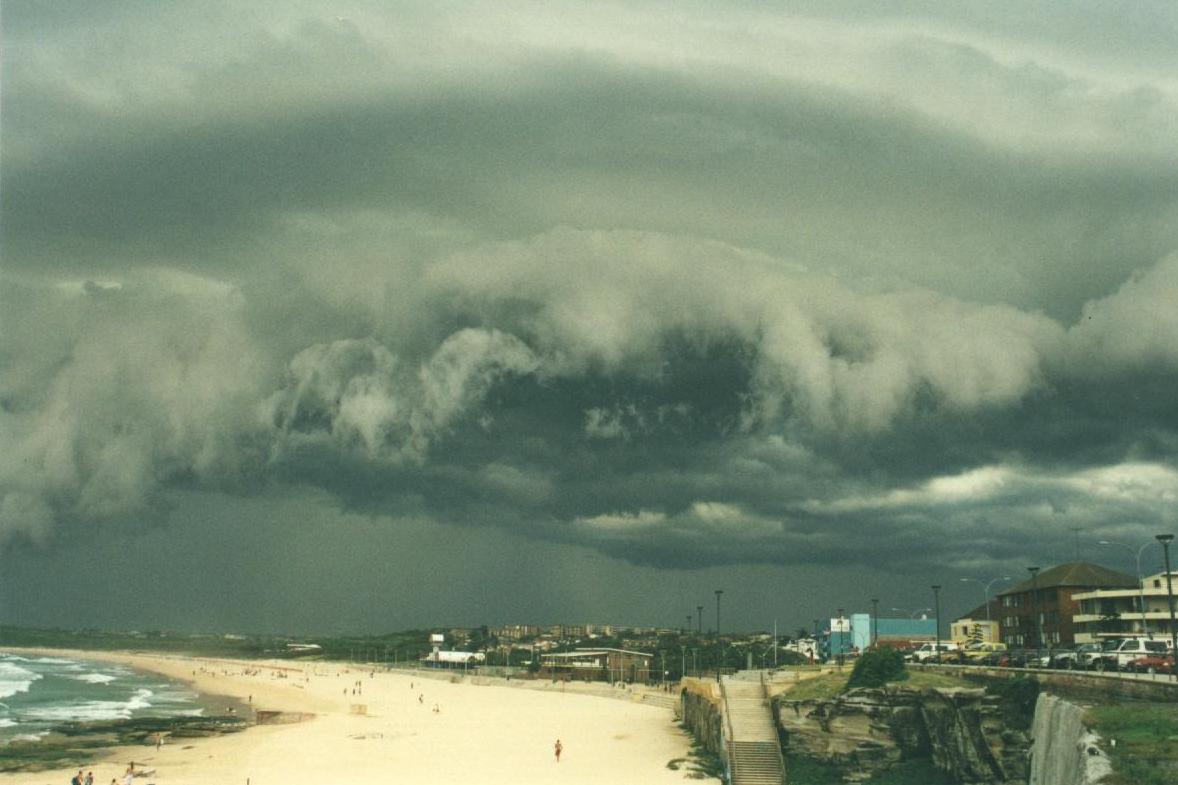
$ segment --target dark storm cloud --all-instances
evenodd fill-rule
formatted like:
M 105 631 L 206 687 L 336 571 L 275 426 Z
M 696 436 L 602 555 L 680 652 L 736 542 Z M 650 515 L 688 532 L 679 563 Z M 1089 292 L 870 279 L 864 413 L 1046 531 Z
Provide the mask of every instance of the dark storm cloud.
M 320 487 L 345 509 L 383 520 L 430 519 L 592 550 L 650 567 L 893 561 L 973 570 L 1019 558 L 1028 531 L 1080 526 L 1131 535 L 1174 520 L 1178 418 L 1170 391 L 1178 380 L 1178 161 L 1174 70 L 1153 33 L 1125 22 L 1115 32 L 1147 41 L 1140 59 L 1052 35 L 1048 9 L 1020 28 L 980 13 L 788 18 L 737 8 L 719 20 L 704 10 L 562 9 L 568 19 L 476 8 L 284 7 L 241 14 L 217 5 L 198 18 L 182 6 L 125 14 L 91 5 L 65 23 L 37 5 L 6 7 L 3 330 L 0 340 L 0 542 L 62 544 L 104 525 L 157 520 L 188 491 L 257 499 L 279 487 Z M 848 555 L 846 541 L 866 536 L 873 548 Z

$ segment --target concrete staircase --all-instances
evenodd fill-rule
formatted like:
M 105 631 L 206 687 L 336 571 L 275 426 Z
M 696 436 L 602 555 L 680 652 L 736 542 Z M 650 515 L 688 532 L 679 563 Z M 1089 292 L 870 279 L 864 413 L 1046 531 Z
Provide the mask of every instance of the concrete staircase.
M 741 678 L 744 674 L 723 678 L 723 689 L 731 732 L 729 744 L 732 785 L 782 785 L 785 780 L 778 738 L 770 706 L 757 672 L 753 672 L 752 678 Z

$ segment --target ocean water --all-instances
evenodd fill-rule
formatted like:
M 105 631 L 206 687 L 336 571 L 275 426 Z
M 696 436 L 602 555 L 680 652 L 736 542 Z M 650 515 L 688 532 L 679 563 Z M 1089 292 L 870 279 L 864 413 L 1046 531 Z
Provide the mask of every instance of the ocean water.
M 158 716 L 196 716 L 204 712 L 197 702 L 197 694 L 182 684 L 171 682 L 160 676 L 136 671 L 122 666 L 70 658 L 27 656 L 0 652 L 0 746 L 15 740 L 35 740 L 47 734 L 52 726 L 70 721 L 111 720 Z

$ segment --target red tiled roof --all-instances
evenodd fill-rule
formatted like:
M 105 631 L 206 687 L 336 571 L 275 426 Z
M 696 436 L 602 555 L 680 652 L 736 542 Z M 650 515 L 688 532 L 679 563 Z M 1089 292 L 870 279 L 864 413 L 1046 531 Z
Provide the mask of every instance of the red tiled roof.
M 1139 584 L 1133 577 L 1099 565 L 1082 561 L 1075 561 L 1058 565 L 1041 571 L 1034 582 L 1030 578 L 998 593 L 996 596 L 1015 594 L 1030 591 L 1034 585 L 1041 589 L 1057 587 L 1114 588 L 1134 588 Z

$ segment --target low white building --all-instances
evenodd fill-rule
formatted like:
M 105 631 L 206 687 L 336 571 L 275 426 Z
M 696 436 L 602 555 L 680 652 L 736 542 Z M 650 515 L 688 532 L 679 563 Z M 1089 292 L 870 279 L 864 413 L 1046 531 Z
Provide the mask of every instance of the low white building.
M 449 651 L 443 651 L 436 648 L 429 653 L 422 656 L 421 661 L 426 664 L 441 667 L 452 667 L 469 666 L 481 664 L 485 661 L 485 654 L 481 652 Z

